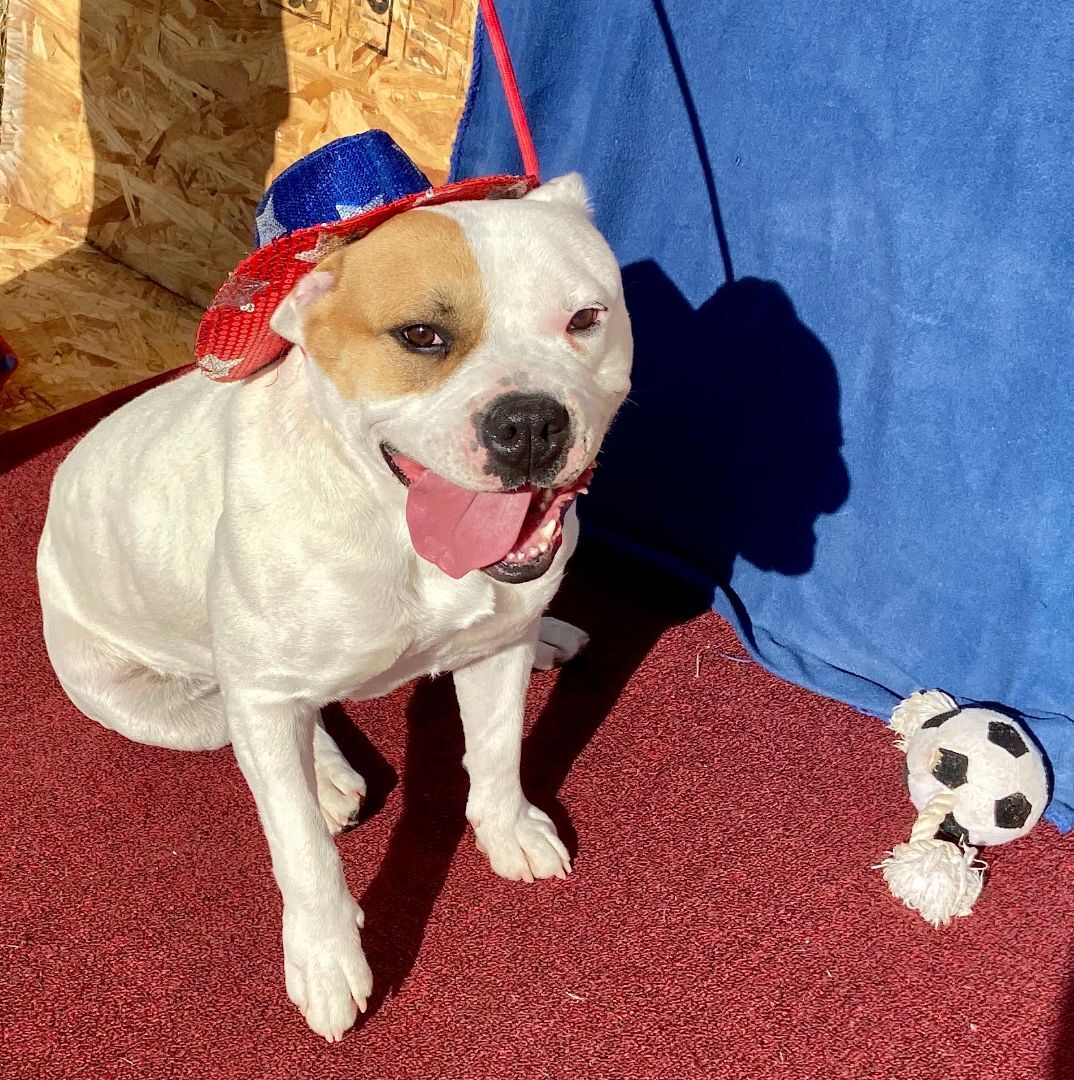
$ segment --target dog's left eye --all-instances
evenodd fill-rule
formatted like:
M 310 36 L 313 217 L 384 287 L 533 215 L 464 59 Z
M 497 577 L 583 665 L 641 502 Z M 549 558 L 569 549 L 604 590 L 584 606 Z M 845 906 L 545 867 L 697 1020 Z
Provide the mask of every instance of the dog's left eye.
M 446 349 L 446 343 L 439 333 L 432 327 L 424 324 L 416 324 L 403 328 L 399 333 L 401 338 L 406 345 L 418 351 L 427 352 L 440 351 Z
M 590 329 L 598 323 L 601 312 L 606 309 L 600 307 L 590 307 L 579 310 L 575 313 L 568 324 L 568 332 L 582 332 Z

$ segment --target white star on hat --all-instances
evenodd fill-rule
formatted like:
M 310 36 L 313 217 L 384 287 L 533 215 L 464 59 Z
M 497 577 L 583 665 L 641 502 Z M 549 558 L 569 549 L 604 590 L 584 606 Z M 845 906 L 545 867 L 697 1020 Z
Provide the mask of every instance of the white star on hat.
M 211 377 L 216 378 L 227 376 L 236 365 L 242 362 L 243 358 L 225 359 L 210 353 L 197 360 L 197 365 Z
M 340 220 L 347 220 L 380 206 L 384 204 L 385 199 L 383 193 L 375 196 L 367 202 L 361 205 L 353 204 L 336 204 L 336 210 Z
M 261 246 L 285 234 L 288 230 L 275 216 L 273 204 L 274 194 L 270 194 L 265 203 L 263 210 L 255 219 L 257 235 Z
M 346 245 L 348 241 L 343 238 L 322 234 L 317 237 L 315 247 L 295 254 L 294 258 L 299 261 L 311 263 L 317 263 L 337 249 Z

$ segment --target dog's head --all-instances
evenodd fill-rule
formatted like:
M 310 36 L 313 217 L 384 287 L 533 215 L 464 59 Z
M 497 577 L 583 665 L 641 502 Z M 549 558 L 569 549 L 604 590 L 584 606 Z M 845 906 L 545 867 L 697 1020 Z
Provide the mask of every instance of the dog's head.
M 416 550 L 455 578 L 478 567 L 500 580 L 518 582 L 540 577 L 551 565 L 560 544 L 562 516 L 585 484 L 601 442 L 628 390 L 633 343 L 616 259 L 590 220 L 584 184 L 574 173 L 548 183 L 521 199 L 455 203 L 407 211 L 324 260 L 295 287 L 273 316 L 272 329 L 304 350 L 315 405 L 351 451 L 378 455 L 407 491 L 407 520 Z

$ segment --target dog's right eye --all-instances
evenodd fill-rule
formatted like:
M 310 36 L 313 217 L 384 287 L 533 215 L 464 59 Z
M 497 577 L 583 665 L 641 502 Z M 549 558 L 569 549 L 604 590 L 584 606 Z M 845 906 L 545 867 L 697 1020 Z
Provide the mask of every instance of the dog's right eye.
M 607 309 L 602 305 L 595 305 L 575 312 L 568 324 L 567 329 L 568 333 L 584 333 L 599 324 L 601 314 Z
M 399 335 L 404 345 L 416 351 L 425 352 L 441 352 L 446 350 L 447 346 L 443 338 L 433 327 L 423 324 L 415 324 L 404 328 L 399 331 Z

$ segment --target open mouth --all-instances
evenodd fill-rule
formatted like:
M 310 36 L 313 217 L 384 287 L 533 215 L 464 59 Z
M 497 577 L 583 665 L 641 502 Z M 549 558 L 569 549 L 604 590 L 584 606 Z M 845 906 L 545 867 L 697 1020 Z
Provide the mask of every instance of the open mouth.
M 561 488 L 526 487 L 506 492 L 479 492 L 461 488 L 384 443 L 380 449 L 391 471 L 407 489 L 407 524 L 417 553 L 456 579 L 475 568 L 502 582 L 520 583 L 541 577 L 550 567 L 562 543 L 564 516 L 579 494 L 586 493 L 592 473 L 592 465 L 571 485 Z

